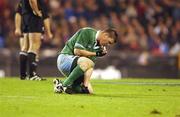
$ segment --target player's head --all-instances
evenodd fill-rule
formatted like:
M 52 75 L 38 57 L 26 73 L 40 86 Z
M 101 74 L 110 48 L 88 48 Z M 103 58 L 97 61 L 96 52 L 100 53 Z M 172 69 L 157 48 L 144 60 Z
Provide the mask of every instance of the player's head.
M 103 46 L 106 46 L 116 43 L 117 39 L 118 39 L 118 35 L 116 31 L 116 30 L 109 28 L 107 29 L 106 29 L 102 31 L 101 32 L 99 38 L 99 44 Z

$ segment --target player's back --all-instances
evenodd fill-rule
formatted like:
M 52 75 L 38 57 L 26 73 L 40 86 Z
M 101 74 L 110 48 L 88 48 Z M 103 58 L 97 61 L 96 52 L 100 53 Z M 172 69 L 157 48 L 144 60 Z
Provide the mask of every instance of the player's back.
M 95 29 L 88 27 L 84 28 L 83 28 L 79 30 L 67 41 L 65 46 L 61 52 L 61 53 L 66 54 L 73 55 L 74 53 L 74 48 L 86 49 L 88 43 L 92 43 L 95 42 L 95 35 L 97 31 Z
M 31 14 L 33 14 L 33 12 L 30 5 L 29 0 L 21 0 L 22 6 L 22 15 Z
M 31 15 L 35 16 L 35 14 L 34 14 L 30 4 L 29 0 L 22 0 L 20 1 L 22 5 L 22 15 L 30 15 L 33 16 Z M 44 0 L 37 0 L 37 5 L 39 10 L 42 12 L 43 18 L 44 19 L 48 17 L 48 11 L 47 6 Z

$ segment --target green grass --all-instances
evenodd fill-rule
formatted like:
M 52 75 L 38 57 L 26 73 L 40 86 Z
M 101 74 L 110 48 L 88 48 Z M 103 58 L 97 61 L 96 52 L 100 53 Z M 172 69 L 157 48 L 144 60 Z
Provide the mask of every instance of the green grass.
M 93 80 L 92 83 L 94 89 L 95 95 L 79 95 L 57 94 L 53 93 L 52 83 L 52 79 L 48 79 L 47 81 L 37 82 L 39 81 L 22 81 L 16 78 L 2 78 L 0 81 L 0 117 L 180 117 L 180 80 L 151 80 L 135 79 L 113 80 L 104 81 L 106 80 Z M 135 84 L 140 82 L 144 84 Z

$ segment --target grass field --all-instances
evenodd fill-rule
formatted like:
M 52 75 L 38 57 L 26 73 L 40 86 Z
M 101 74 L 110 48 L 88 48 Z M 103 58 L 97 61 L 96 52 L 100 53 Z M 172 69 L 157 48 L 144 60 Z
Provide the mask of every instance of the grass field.
M 52 79 L 49 78 L 47 81 L 37 82 L 39 81 L 21 81 L 16 78 L 2 78 L 0 81 L 0 117 L 180 117 L 180 80 L 151 80 L 135 79 L 113 80 L 107 80 L 109 81 L 101 80 L 93 80 L 92 83 L 94 90 L 95 94 L 91 95 L 79 95 L 57 94 L 53 93 L 52 83 Z

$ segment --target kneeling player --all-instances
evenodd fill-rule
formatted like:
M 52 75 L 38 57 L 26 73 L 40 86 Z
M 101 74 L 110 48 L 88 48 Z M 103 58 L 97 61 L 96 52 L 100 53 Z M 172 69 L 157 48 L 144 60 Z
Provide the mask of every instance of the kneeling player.
M 57 79 L 53 80 L 54 86 L 54 92 L 59 93 L 63 92 L 71 94 L 76 93 L 83 93 L 88 94 L 93 93 L 93 91 L 90 82 L 90 78 L 92 74 L 95 63 L 96 58 L 99 57 L 106 55 L 107 51 L 106 51 L 105 47 L 115 43 L 118 37 L 117 32 L 113 29 L 107 28 L 109 29 L 104 30 L 100 30 L 98 31 L 92 28 L 87 27 L 89 28 L 83 28 L 81 29 L 72 36 L 67 42 L 65 46 L 58 57 L 57 62 L 57 66 L 59 70 L 63 75 L 67 77 L 63 82 L 62 82 Z

